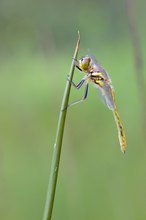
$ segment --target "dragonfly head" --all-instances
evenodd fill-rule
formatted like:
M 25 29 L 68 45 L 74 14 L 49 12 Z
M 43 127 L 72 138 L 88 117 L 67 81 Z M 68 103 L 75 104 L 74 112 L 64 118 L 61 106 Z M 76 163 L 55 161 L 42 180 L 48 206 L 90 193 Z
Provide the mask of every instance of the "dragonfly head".
M 79 66 L 82 71 L 87 71 L 90 65 L 91 58 L 88 56 L 84 56 L 86 57 L 82 57 L 79 61 Z

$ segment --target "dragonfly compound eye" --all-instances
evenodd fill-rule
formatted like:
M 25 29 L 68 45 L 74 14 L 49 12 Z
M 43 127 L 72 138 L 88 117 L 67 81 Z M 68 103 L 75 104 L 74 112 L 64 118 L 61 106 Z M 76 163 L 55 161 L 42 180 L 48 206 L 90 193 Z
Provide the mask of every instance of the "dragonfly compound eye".
M 80 59 L 79 62 L 80 67 L 82 70 L 83 71 L 87 71 L 90 65 L 90 61 L 91 61 L 90 57 L 84 57 Z

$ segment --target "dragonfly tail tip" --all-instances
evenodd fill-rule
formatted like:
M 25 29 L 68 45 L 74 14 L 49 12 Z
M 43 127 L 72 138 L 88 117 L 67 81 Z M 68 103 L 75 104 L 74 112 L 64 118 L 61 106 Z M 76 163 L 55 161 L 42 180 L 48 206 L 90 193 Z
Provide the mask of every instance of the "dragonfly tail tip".
M 126 152 L 126 150 L 125 149 L 121 149 L 121 150 L 123 154 L 124 156 Z

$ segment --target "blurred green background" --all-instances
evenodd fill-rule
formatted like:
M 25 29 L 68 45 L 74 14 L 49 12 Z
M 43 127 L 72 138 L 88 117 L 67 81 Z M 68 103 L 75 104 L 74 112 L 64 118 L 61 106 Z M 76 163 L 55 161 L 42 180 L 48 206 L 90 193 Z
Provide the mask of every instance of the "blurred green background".
M 137 85 L 133 64 L 133 53 L 129 33 L 125 8 L 125 1 L 116 0 L 106 1 L 69 1 L 65 0 L 59 1 L 34 1 L 0 0 L 0 7 L 0 220 L 41 220 L 43 213 L 49 176 L 51 158 L 59 111 L 77 37 L 77 31 L 80 30 L 81 38 L 81 45 L 79 56 L 85 55 L 90 48 L 98 60 L 110 73 L 116 93 L 116 99 L 127 137 L 127 151 L 125 157 L 121 153 L 115 124 L 112 113 L 102 104 L 95 89 L 90 85 L 88 98 L 86 102 L 72 107 L 68 110 L 61 159 L 53 216 L 52 220 L 95 220 L 99 219 L 118 220 L 146 220 L 146 150 L 141 123 L 141 104 L 139 100 Z M 135 11 L 144 59 L 146 55 L 145 50 L 146 45 L 145 14 L 146 2 L 143 0 L 135 1 Z M 79 91 L 72 89 L 71 93 L 70 102 L 78 99 L 82 96 L 83 90 Z M 82 75 L 76 69 L 73 81 L 77 82 L 81 79 Z

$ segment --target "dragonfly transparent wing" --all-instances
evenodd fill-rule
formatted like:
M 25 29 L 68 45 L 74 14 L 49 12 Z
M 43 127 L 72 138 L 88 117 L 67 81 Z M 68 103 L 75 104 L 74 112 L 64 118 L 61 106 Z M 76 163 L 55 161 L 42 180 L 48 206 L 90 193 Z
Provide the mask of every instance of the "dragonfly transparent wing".
M 96 59 L 96 57 L 92 54 L 90 52 L 88 56 L 91 58 L 91 64 L 92 66 L 95 70 L 96 73 L 98 71 L 102 73 L 104 78 L 108 80 L 110 83 L 111 81 L 111 80 L 107 72 L 99 63 Z
M 113 111 L 115 108 L 114 98 L 113 89 L 111 86 L 111 85 L 104 83 L 102 87 L 101 87 L 98 85 L 97 84 L 95 85 L 98 90 L 99 95 L 102 100 L 106 105 L 109 109 Z

